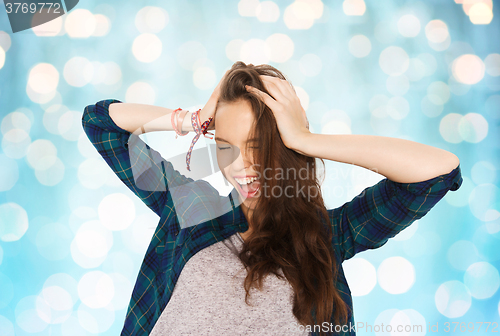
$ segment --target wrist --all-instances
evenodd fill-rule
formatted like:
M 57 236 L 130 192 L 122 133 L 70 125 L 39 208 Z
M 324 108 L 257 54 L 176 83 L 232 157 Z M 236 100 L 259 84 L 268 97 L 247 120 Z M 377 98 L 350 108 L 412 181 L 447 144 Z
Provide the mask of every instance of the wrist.
M 310 148 L 310 144 L 313 139 L 314 134 L 310 132 L 304 132 L 294 138 L 294 141 L 289 148 L 303 155 L 308 155 L 308 148 Z

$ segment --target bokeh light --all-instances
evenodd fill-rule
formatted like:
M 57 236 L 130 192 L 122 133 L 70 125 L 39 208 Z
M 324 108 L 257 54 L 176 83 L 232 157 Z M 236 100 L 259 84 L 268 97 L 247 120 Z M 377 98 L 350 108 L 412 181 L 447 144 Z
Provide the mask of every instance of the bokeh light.
M 415 268 L 408 260 L 402 257 L 397 256 L 385 259 L 379 266 L 377 271 L 378 281 L 381 287 L 390 294 L 399 294 L 407 292 L 412 287 L 415 282 Z
M 363 296 L 369 294 L 375 286 L 377 282 L 377 276 L 375 267 L 371 263 L 365 259 L 361 258 L 353 258 L 343 263 L 343 267 L 345 275 L 350 287 L 351 293 L 354 296 Z
M 448 318 L 457 318 L 463 316 L 468 311 L 471 306 L 472 302 L 470 290 L 462 282 L 455 280 L 451 280 L 440 285 L 435 294 L 435 304 L 439 312 Z
M 466 54 L 459 57 L 454 61 L 452 66 L 453 74 L 455 78 L 458 82 L 471 85 L 477 83 L 483 79 L 485 71 L 485 67 L 483 62 L 478 56 L 470 54 Z

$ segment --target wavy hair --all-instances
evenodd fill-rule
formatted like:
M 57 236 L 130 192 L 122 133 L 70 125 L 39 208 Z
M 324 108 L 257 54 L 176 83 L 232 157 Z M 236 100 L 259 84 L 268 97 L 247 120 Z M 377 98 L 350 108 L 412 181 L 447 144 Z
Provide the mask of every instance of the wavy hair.
M 252 213 L 252 229 L 238 256 L 248 271 L 244 284 L 246 294 L 245 301 L 248 305 L 250 288 L 254 286 L 261 290 L 264 277 L 271 273 L 283 280 L 280 270 L 293 288 L 293 314 L 302 325 L 330 323 L 332 316 L 336 324 L 342 325 L 347 323 L 348 306 L 342 299 L 335 285 L 338 276 L 337 267 L 332 244 L 332 234 L 327 211 L 321 194 L 320 183 L 316 175 L 316 159 L 299 153 L 286 147 L 281 139 L 273 112 L 257 95 L 246 90 L 244 85 L 250 85 L 272 96 L 266 89 L 259 75 L 266 75 L 288 80 L 281 72 L 272 66 L 265 64 L 255 66 L 239 61 L 232 66 L 221 84 L 218 105 L 246 100 L 251 104 L 254 117 L 251 138 L 259 139 L 253 154 L 255 170 L 261 178 L 261 190 L 277 190 L 286 191 L 293 190 L 292 197 L 283 196 L 274 197 L 272 192 L 261 192 L 256 199 L 255 209 Z M 303 178 L 301 172 L 307 171 L 307 177 Z M 289 171 L 296 172 L 290 176 Z M 306 189 L 306 193 L 299 192 Z

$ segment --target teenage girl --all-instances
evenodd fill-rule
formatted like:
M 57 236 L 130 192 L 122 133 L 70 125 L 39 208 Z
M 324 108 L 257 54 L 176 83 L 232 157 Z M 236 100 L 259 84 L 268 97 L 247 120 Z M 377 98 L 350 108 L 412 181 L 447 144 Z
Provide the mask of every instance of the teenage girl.
M 202 109 L 194 112 L 108 99 L 86 107 L 82 121 L 86 134 L 104 159 L 117 175 L 160 219 L 147 251 L 135 284 L 121 335 L 355 335 L 351 294 L 340 264 L 363 250 L 378 248 L 416 220 L 421 218 L 450 190 L 457 190 L 462 182 L 458 156 L 445 150 L 403 139 L 370 135 L 337 135 L 315 134 L 309 131 L 307 118 L 293 87 L 281 72 L 269 65 L 255 65 L 236 62 L 225 74 Z M 174 131 L 180 135 L 206 136 L 209 130 L 215 131 L 216 155 L 219 168 L 224 177 L 235 188 L 224 198 L 208 182 L 185 177 L 139 138 L 139 134 L 154 131 Z M 335 209 L 326 209 L 316 173 L 316 162 L 324 159 L 351 164 L 373 170 L 386 177 L 375 185 L 367 188 L 349 202 Z M 186 163 L 190 164 L 190 151 Z

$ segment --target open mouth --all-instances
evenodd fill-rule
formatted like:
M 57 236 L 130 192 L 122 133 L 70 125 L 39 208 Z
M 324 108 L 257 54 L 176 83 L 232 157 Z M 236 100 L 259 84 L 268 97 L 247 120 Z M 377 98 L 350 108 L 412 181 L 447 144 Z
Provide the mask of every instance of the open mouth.
M 260 182 L 258 178 L 246 179 L 239 179 L 235 178 L 240 194 L 245 198 L 251 198 L 255 196 L 259 190 L 260 186 Z M 244 182 L 246 181 L 247 183 Z

